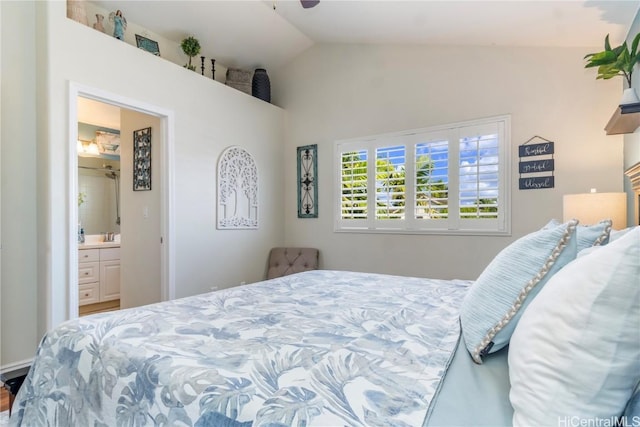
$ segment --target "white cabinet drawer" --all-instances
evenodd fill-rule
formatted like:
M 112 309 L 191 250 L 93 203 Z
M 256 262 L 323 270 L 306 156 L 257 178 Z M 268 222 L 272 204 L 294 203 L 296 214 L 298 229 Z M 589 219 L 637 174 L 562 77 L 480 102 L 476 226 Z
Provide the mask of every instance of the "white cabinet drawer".
M 78 263 L 99 261 L 100 257 L 100 249 L 85 249 L 77 251 L 79 256 L 78 261 Z
M 84 262 L 79 264 L 79 281 L 78 279 L 79 284 L 94 282 L 99 281 L 99 262 Z
M 79 285 L 79 305 L 83 305 L 95 303 L 99 302 L 99 282 L 90 283 L 84 284 Z
M 100 252 L 100 261 L 119 260 L 120 258 L 120 249 L 121 248 L 118 247 L 114 248 L 104 248 L 99 250 Z

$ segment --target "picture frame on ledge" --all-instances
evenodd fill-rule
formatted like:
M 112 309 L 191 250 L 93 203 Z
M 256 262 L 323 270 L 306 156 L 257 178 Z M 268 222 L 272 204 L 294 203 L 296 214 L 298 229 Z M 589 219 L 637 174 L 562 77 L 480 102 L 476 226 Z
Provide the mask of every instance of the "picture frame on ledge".
M 297 175 L 298 207 L 298 218 L 318 218 L 318 203 L 317 174 L 317 144 L 297 147 Z
M 160 56 L 160 54 L 158 42 L 152 40 L 138 34 L 135 34 L 136 42 L 137 47 L 153 54 L 156 56 Z

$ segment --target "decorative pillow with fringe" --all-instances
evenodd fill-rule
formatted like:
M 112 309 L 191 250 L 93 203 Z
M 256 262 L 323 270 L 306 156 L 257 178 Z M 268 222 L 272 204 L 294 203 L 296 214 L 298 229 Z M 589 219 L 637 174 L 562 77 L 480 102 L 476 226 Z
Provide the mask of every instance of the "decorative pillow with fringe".
M 520 238 L 501 251 L 480 275 L 467 294 L 461 308 L 461 325 L 467 348 L 476 363 L 482 363 L 482 357 L 507 345 L 519 319 L 526 307 L 550 278 L 565 265 L 577 257 L 577 245 L 575 235 L 577 221 L 573 220 L 564 224 L 540 230 Z
M 578 225 L 576 230 L 577 244 L 577 251 L 579 252 L 590 247 L 606 245 L 609 241 L 612 234 L 612 219 L 604 219 L 593 225 Z M 557 220 L 553 219 L 543 228 L 551 228 L 559 226 L 562 223 Z

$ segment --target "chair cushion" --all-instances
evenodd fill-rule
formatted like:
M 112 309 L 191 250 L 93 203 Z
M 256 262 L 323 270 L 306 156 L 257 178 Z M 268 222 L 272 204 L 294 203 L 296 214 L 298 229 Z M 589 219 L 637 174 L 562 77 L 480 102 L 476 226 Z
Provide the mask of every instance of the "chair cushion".
M 318 268 L 318 261 L 319 253 L 318 249 L 312 248 L 281 247 L 271 249 L 269 257 L 267 276 L 268 279 L 274 278 L 309 270 L 314 270 Z

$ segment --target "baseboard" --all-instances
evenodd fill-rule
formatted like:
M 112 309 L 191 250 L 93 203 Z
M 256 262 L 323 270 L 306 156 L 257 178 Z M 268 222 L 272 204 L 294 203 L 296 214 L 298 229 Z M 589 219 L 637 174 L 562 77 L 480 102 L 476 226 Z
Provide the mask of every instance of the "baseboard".
M 29 358 L 31 359 L 27 359 L 0 366 L 0 374 L 4 376 L 14 371 L 30 367 L 33 362 L 33 358 Z

